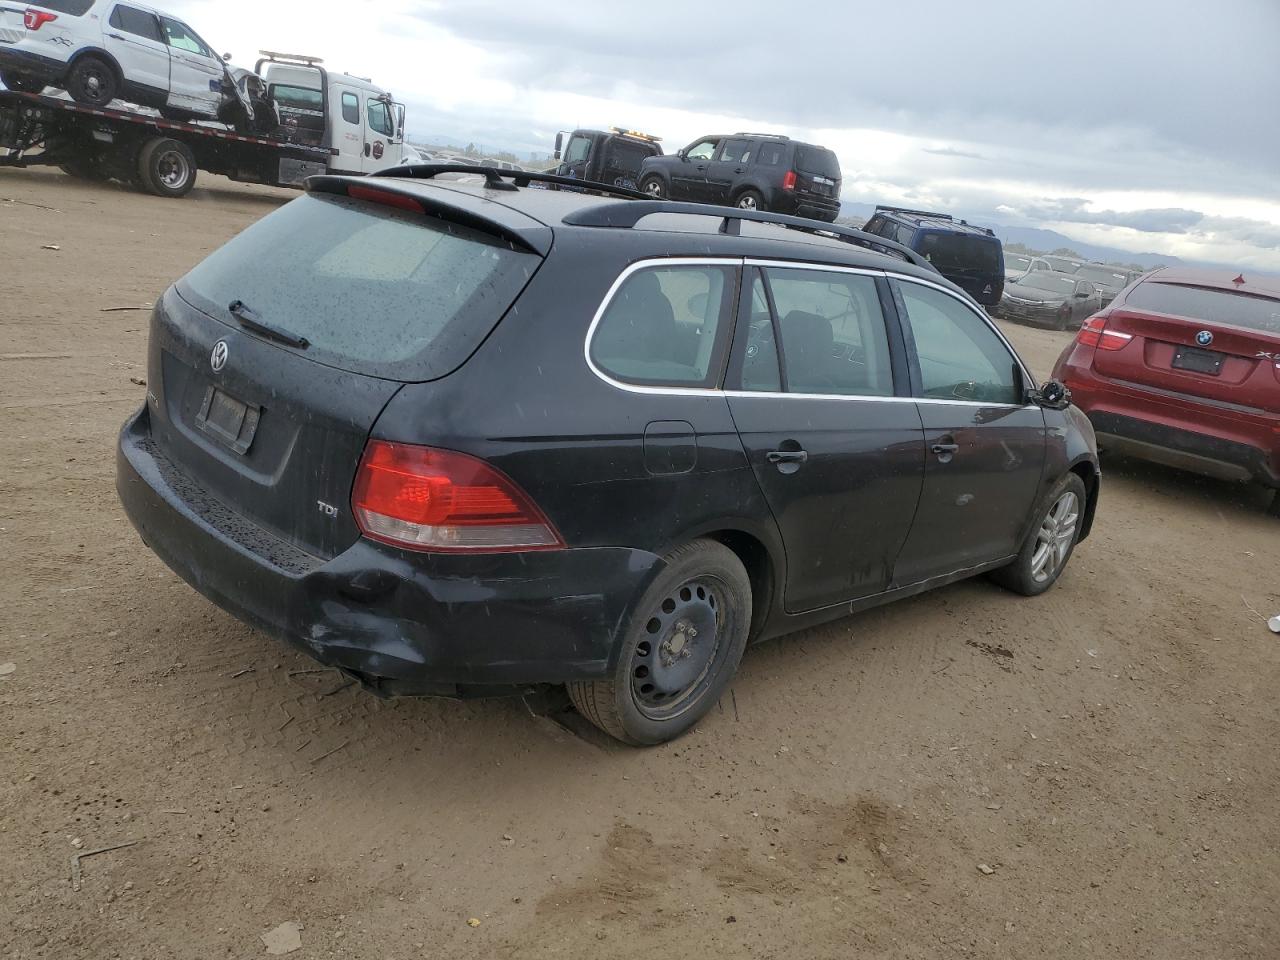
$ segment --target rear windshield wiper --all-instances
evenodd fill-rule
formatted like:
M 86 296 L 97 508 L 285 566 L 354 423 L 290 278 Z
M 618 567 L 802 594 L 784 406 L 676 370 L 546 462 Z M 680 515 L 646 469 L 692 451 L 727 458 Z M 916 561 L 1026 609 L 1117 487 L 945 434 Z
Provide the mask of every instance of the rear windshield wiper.
M 229 312 L 245 327 L 276 341 L 302 349 L 306 349 L 309 345 L 308 339 L 285 329 L 266 322 L 260 319 L 257 314 L 237 298 L 228 305 Z

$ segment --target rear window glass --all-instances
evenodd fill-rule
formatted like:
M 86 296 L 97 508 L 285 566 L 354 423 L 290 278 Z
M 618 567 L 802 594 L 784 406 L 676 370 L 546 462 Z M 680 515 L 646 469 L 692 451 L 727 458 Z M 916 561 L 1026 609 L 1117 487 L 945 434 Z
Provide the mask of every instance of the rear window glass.
M 809 147 L 797 147 L 796 154 L 795 166 L 798 171 L 825 177 L 836 181 L 842 177 L 838 160 L 832 151 L 821 148 Z
M 1280 300 L 1233 291 L 1179 284 L 1147 281 L 1140 284 L 1130 291 L 1125 300 L 1125 306 L 1133 309 L 1146 310 L 1211 323 L 1228 325 L 1280 335 Z
M 1115 289 L 1123 288 L 1128 282 L 1128 274 L 1124 271 L 1106 267 L 1098 267 L 1086 265 L 1080 267 L 1076 274 L 1094 283 Z
M 501 318 L 541 261 L 488 234 L 426 216 L 345 198 L 308 195 L 297 199 L 254 224 L 204 260 L 177 284 L 180 295 L 216 318 L 235 324 L 227 305 L 239 299 L 265 322 L 312 341 L 306 353 L 316 361 L 355 372 L 401 380 L 425 380 L 447 374 L 464 360 Z
M 92 7 L 94 0 L 41 0 L 43 1 L 33 5 L 39 8 L 55 11 L 74 16 L 82 16 Z
M 988 274 L 1001 273 L 1002 257 L 1000 242 L 995 238 L 964 234 L 936 232 L 926 232 L 921 239 L 918 251 L 930 261 L 936 269 L 945 274 L 949 271 L 958 272 L 967 270 Z
M 272 96 L 280 106 L 309 110 L 319 111 L 323 109 L 323 95 L 322 90 L 283 84 L 274 84 L 270 87 Z

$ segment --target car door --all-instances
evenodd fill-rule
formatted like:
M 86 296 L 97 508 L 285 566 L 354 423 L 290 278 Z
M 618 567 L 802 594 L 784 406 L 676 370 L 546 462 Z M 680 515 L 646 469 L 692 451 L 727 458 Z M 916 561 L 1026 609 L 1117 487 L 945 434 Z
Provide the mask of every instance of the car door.
M 170 89 L 168 102 L 171 107 L 195 112 L 211 117 L 216 116 L 221 98 L 221 87 L 224 74 L 222 62 L 195 32 L 178 20 L 161 15 L 160 20 L 162 31 L 170 51 Z
M 390 148 L 396 137 L 396 133 L 390 104 L 386 101 L 373 96 L 365 95 L 365 125 L 363 133 L 362 163 L 361 170 L 365 173 L 373 173 L 399 163 L 398 155 Z
M 333 147 L 339 152 L 332 162 L 333 170 L 350 173 L 363 172 L 364 156 L 364 122 L 360 93 L 354 89 L 334 84 L 334 90 L 337 113 L 333 123 L 334 128 Z
M 159 18 L 154 13 L 121 3 L 113 8 L 103 32 L 103 42 L 106 49 L 120 65 L 126 85 L 132 88 L 143 87 L 146 97 L 138 97 L 135 89 L 131 94 L 137 99 L 148 99 L 157 104 L 167 102 L 170 85 L 170 52 L 161 32 Z
M 895 585 L 901 586 L 945 576 L 1017 553 L 1040 485 L 1046 449 L 1046 431 L 1042 408 L 1026 401 L 1026 388 L 1031 381 L 1012 351 L 985 315 L 961 296 L 930 283 L 899 278 L 890 281 L 908 344 L 913 386 L 927 453 L 923 489 L 912 530 L 895 567 Z
M 880 593 L 890 585 L 896 558 L 908 535 L 924 479 L 925 457 L 922 423 L 910 393 L 901 334 L 882 306 L 889 290 L 875 272 L 841 268 L 807 269 L 783 264 L 748 264 L 726 394 L 745 452 L 783 538 L 786 557 L 784 604 L 789 613 L 810 610 Z
M 1078 328 L 1086 318 L 1101 309 L 1101 290 L 1090 281 L 1082 280 L 1077 283 L 1076 295 L 1072 307 L 1072 328 Z
M 707 172 L 706 202 L 726 204 L 731 202 L 734 189 L 746 170 L 752 154 L 752 141 L 741 138 L 732 138 L 723 141 L 709 164 Z
M 671 177 L 671 199 L 700 202 L 705 202 L 708 195 L 707 171 L 720 143 L 720 138 L 707 138 L 696 142 L 688 147 L 675 165 Z

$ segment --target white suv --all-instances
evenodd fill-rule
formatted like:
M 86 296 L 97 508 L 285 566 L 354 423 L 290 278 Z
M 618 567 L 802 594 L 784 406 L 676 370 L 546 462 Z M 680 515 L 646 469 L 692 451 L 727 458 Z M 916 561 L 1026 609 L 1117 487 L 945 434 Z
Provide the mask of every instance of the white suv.
M 101 107 L 118 98 L 158 109 L 167 118 L 177 120 L 217 117 L 227 75 L 222 59 L 187 25 L 172 16 L 137 3 L 112 0 L 45 0 L 23 7 L 0 2 L 0 81 L 13 91 L 38 92 L 47 86 L 63 89 L 78 103 Z

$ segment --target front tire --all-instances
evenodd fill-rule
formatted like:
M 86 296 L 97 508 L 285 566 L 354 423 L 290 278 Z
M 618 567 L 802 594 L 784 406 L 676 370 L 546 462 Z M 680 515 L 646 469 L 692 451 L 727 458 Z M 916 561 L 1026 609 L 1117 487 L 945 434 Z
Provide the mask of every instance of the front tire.
M 29 93 L 41 93 L 46 85 L 44 81 L 27 75 L 22 74 L 5 72 L 0 74 L 0 80 L 6 88 L 14 92 Z
M 1078 540 L 1087 502 L 1084 483 L 1075 472 L 1067 472 L 1041 501 L 1037 509 L 1035 522 L 1017 557 L 1011 564 L 992 572 L 991 578 L 1004 587 L 1025 596 L 1036 596 L 1045 592 L 1057 581 L 1070 558 Z
M 646 195 L 649 199 L 658 200 L 662 200 L 667 198 L 667 192 L 664 184 L 660 177 L 654 176 L 644 178 L 639 185 L 640 191 Z
M 77 59 L 69 72 L 65 81 L 65 88 L 72 99 L 78 103 L 96 107 L 105 107 L 118 95 L 120 83 L 114 67 L 102 57 L 94 54 L 86 54 Z
M 184 143 L 168 138 L 158 137 L 146 142 L 139 153 L 137 168 L 137 183 L 146 191 L 162 197 L 177 198 L 187 195 L 194 186 L 197 170 L 194 155 Z
M 751 622 L 752 596 L 749 578 L 739 558 L 721 543 L 697 539 L 672 551 L 664 558 L 667 565 L 641 597 L 624 629 L 617 662 L 612 679 L 569 683 L 568 692 L 576 708 L 588 720 L 614 738 L 631 745 L 651 745 L 669 741 L 688 731 L 715 705 L 735 673 L 745 648 Z

